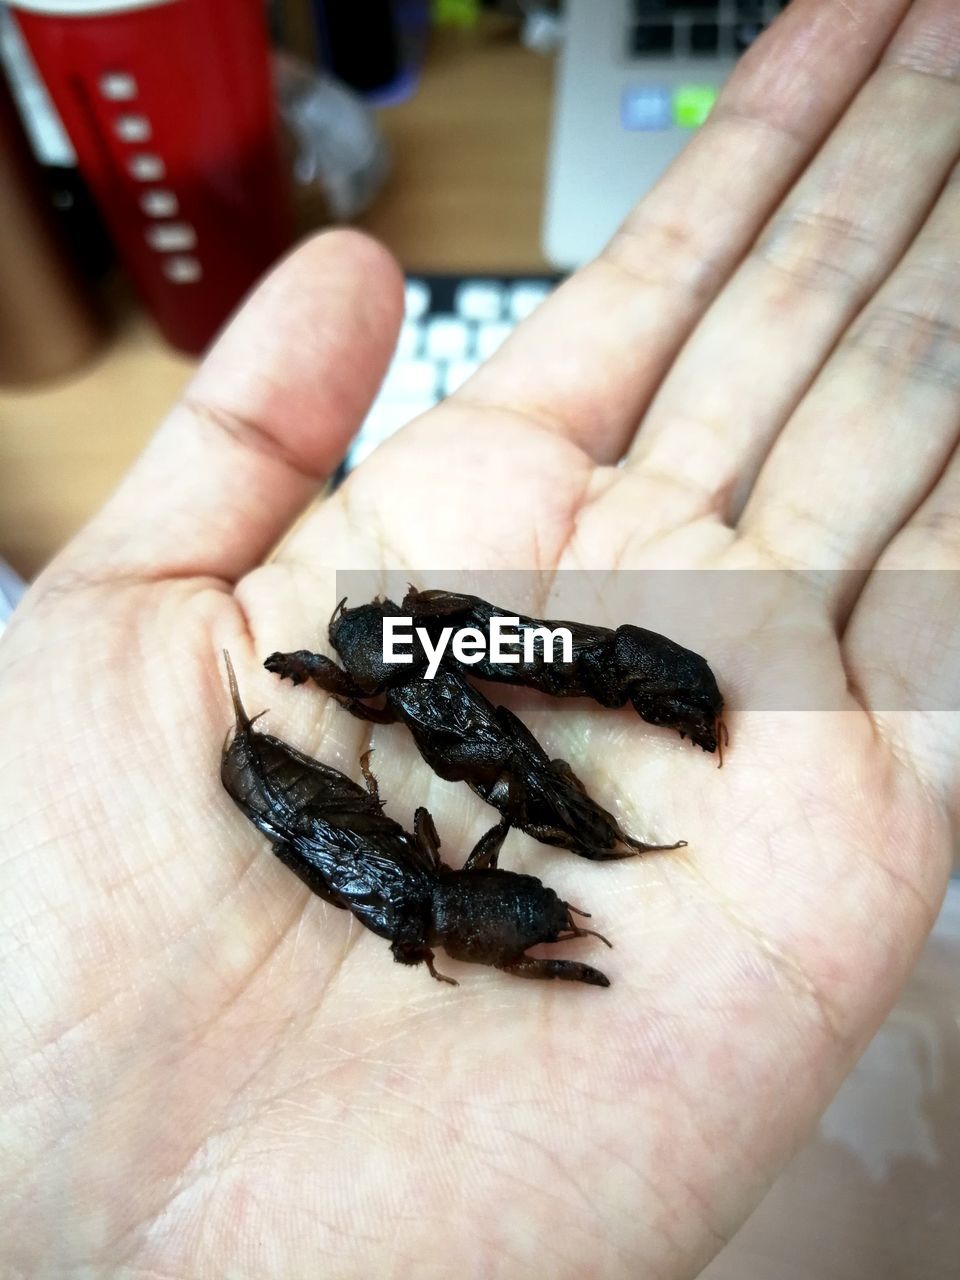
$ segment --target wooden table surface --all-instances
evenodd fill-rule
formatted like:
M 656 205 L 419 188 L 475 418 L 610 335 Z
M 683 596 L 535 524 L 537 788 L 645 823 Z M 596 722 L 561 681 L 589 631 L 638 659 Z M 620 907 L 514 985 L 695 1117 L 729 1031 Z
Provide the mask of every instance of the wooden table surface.
M 434 38 L 419 91 L 405 104 L 382 111 L 379 119 L 392 147 L 394 170 L 388 186 L 360 224 L 389 245 L 406 268 L 428 271 L 534 271 L 544 268 L 539 236 L 553 62 L 525 50 L 497 24 L 473 34 L 443 32 Z M 36 389 L 0 392 L 0 554 L 25 578 L 36 573 L 105 498 L 188 379 L 193 363 L 167 348 L 144 315 L 127 302 L 111 341 L 94 361 L 62 382 Z

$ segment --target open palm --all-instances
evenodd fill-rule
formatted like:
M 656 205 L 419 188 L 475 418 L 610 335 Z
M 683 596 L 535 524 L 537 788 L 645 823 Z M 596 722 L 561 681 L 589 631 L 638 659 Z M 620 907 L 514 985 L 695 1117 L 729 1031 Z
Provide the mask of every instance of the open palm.
M 239 315 L 121 490 L 35 586 L 0 647 L 0 698 L 9 749 L 0 778 L 2 955 L 0 1254 L 13 1276 L 692 1276 L 734 1231 L 818 1115 L 895 998 L 938 909 L 954 843 L 960 739 L 956 715 L 906 709 L 949 680 L 958 604 L 916 574 L 907 603 L 933 641 L 905 648 L 884 620 L 903 611 L 903 578 L 871 569 L 958 568 L 958 184 L 946 182 L 960 152 L 960 15 L 943 0 L 797 1 L 742 65 L 708 126 L 598 261 L 565 285 L 461 392 L 383 447 L 261 563 L 339 456 L 383 373 L 400 317 L 400 275 L 381 249 L 347 232 L 314 239 L 280 267 Z M 400 571 L 426 587 L 441 570 L 526 570 L 527 597 L 496 601 L 547 616 L 563 607 L 562 570 L 766 569 L 736 638 L 697 636 L 733 705 L 726 767 L 632 714 L 511 694 L 535 731 L 638 836 L 689 840 L 685 851 L 597 867 L 511 833 L 501 863 L 538 874 L 612 938 L 610 991 L 529 982 L 444 960 L 459 989 L 392 964 L 384 943 L 305 891 L 222 794 L 216 765 L 230 717 L 219 651 L 231 650 L 246 703 L 275 732 L 353 774 L 369 730 L 316 692 L 281 686 L 258 666 L 269 651 L 319 644 L 335 597 L 334 570 Z M 374 763 L 389 812 L 409 826 L 416 804 L 429 805 L 452 865 L 496 816 L 474 796 L 429 774 L 400 725 L 373 730 Z M 774 694 L 796 672 L 829 709 L 804 714 Z M 621 623 L 613 587 L 584 620 Z M 599 961 L 589 940 L 563 953 Z

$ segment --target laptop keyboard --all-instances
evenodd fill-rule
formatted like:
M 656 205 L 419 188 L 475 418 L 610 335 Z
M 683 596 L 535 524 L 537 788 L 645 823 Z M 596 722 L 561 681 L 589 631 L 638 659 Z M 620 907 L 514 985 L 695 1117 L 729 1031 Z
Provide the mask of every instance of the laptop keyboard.
M 736 56 L 745 51 L 787 5 L 790 0 L 631 0 L 627 48 L 628 57 L 637 60 L 675 56 L 690 57 Z
M 378 396 L 351 447 L 338 474 L 338 480 L 371 453 L 384 440 L 458 388 L 505 341 L 515 326 L 535 309 L 559 282 L 559 275 L 490 276 L 420 275 L 407 278 L 405 294 L 405 315 L 395 354 Z

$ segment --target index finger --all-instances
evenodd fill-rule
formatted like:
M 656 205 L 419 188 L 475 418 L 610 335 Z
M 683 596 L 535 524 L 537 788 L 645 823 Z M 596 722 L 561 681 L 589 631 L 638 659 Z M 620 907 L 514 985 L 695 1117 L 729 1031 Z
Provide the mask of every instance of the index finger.
M 738 264 L 777 205 L 866 79 L 910 4 L 908 0 L 795 0 L 741 61 L 704 126 L 660 182 L 633 211 L 600 256 L 562 285 L 454 397 L 462 402 L 511 409 L 572 440 L 600 462 L 613 462 L 625 451 L 654 392 L 687 335 Z

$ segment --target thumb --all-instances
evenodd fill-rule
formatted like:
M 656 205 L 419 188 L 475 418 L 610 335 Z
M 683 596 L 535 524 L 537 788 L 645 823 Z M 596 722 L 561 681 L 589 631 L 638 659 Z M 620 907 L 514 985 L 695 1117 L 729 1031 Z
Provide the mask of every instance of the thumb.
M 99 580 L 208 575 L 232 581 L 260 562 L 339 462 L 375 394 L 392 353 L 402 310 L 402 276 L 385 249 L 356 232 L 334 231 L 309 239 L 276 267 L 241 308 L 211 350 L 185 392 L 107 504 L 52 565 L 47 575 Z

